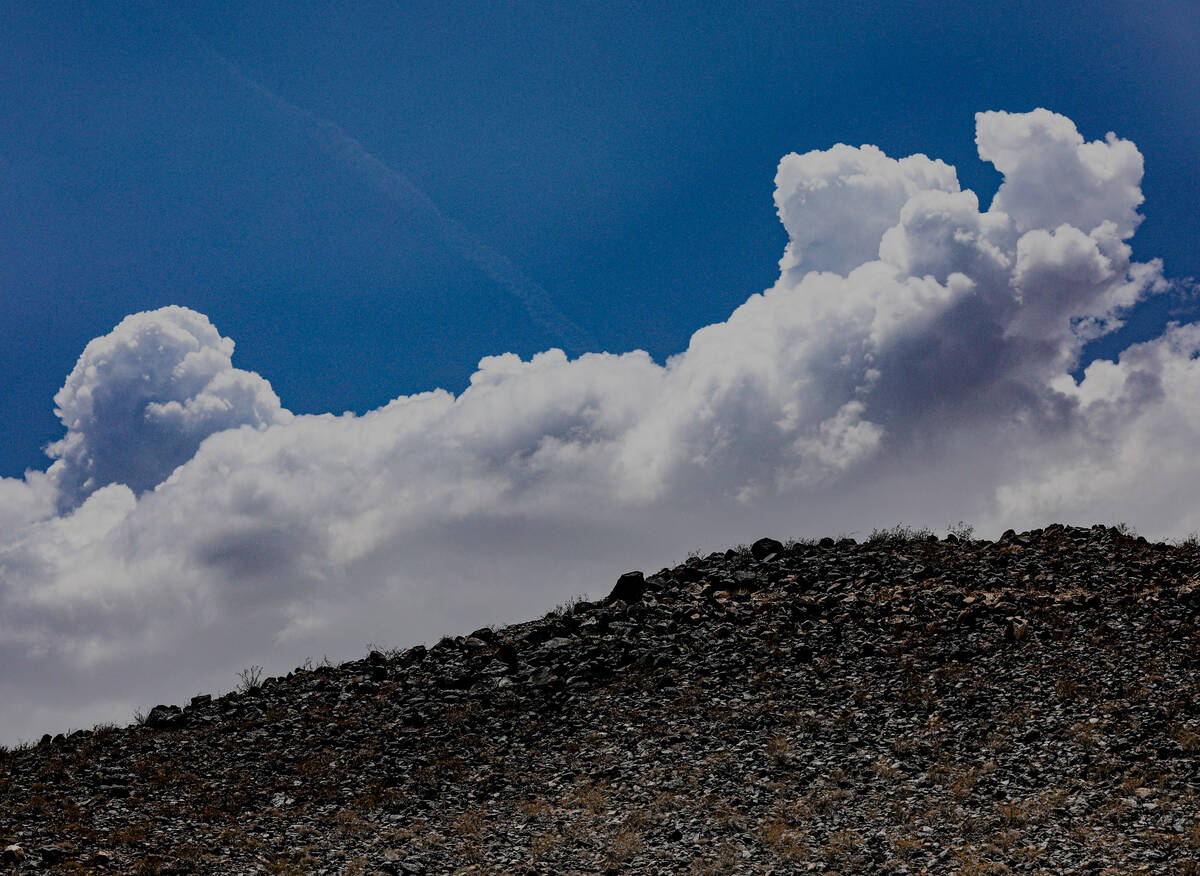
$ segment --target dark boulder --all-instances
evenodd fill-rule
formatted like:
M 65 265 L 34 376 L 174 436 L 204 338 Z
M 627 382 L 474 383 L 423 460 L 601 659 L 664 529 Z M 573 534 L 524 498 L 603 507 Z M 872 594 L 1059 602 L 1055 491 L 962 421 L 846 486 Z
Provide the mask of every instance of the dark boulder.
M 751 544 L 751 554 L 756 561 L 762 561 L 773 555 L 781 554 L 784 548 L 782 543 L 775 539 L 767 537 L 763 537 Z
M 638 571 L 624 573 L 620 576 L 608 597 L 608 602 L 622 601 L 629 605 L 641 600 L 646 590 L 646 583 L 642 572 Z
M 512 643 L 507 641 L 499 644 L 495 657 L 511 667 L 516 666 L 519 662 L 519 653 Z
M 145 726 L 154 729 L 168 729 L 182 727 L 186 720 L 184 713 L 178 706 L 156 705 L 145 718 Z

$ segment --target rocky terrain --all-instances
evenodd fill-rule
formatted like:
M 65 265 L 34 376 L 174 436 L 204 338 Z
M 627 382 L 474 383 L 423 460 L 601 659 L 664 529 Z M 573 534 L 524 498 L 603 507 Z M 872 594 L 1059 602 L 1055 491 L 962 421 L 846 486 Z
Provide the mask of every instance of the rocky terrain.
M 138 725 L 82 731 L 0 754 L 0 872 L 265 873 L 1090 873 L 1200 873 L 1200 546 L 1152 544 L 1118 529 L 1055 526 L 989 542 L 896 529 L 855 542 L 781 543 L 768 539 L 650 575 L 625 574 L 605 601 L 566 606 L 538 620 L 334 666 L 307 667 L 260 682 L 248 671 L 241 692 L 153 709 Z

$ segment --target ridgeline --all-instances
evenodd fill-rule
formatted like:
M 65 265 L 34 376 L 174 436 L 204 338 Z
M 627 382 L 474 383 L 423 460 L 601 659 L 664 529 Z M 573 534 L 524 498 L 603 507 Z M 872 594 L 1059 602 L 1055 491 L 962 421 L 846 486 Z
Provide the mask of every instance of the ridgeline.
M 893 529 L 860 544 L 847 540 L 782 544 L 769 538 L 650 575 L 624 574 L 606 600 L 573 604 L 533 621 L 333 666 L 306 668 L 261 682 L 249 674 L 240 692 L 153 709 L 139 725 L 80 731 L 0 754 L 0 872 L 437 874 L 448 873 L 1048 873 L 1200 873 L 1200 546 L 1153 544 L 1117 529 L 1053 526 L 989 542 Z

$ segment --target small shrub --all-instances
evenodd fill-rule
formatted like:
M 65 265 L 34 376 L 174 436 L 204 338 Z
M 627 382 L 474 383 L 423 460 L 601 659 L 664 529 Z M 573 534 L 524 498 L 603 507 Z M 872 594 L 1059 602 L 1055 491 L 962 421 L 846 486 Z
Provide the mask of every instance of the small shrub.
M 565 617 L 573 613 L 577 606 L 587 601 L 586 594 L 580 594 L 570 598 L 564 602 L 557 605 L 545 616 L 548 619 Z
M 242 693 L 246 693 L 258 689 L 262 679 L 263 667 L 259 665 L 252 665 L 243 669 L 238 673 L 239 681 L 238 691 Z
M 914 835 L 905 835 L 891 839 L 891 843 L 893 854 L 901 860 L 907 860 L 922 850 L 923 846 L 922 840 L 918 837 Z
M 1009 827 L 1012 827 L 1024 825 L 1028 819 L 1028 815 L 1027 808 L 1019 801 L 1010 801 L 1002 802 L 996 806 L 996 811 L 1002 824 Z
M 1080 688 L 1076 679 L 1067 676 L 1063 676 L 1056 679 L 1055 686 L 1056 692 L 1059 697 L 1064 700 L 1072 700 L 1077 698 L 1080 693 Z
M 643 837 L 635 830 L 626 825 L 610 837 L 607 844 L 606 853 L 608 860 L 617 863 L 626 861 L 635 856 L 645 845 Z
M 808 856 L 809 848 L 804 833 L 784 819 L 777 817 L 770 817 L 758 827 L 758 837 L 760 844 L 785 860 L 797 862 Z
M 974 526 L 961 520 L 956 523 L 947 525 L 947 533 L 954 536 L 961 541 L 970 541 L 974 533 Z
M 874 529 L 868 537 L 867 542 L 871 544 L 888 543 L 903 543 L 924 540 L 933 535 L 933 531 L 926 528 L 915 528 L 902 524 L 898 524 L 890 528 Z
M 786 736 L 780 734 L 774 736 L 766 742 L 766 753 L 776 767 L 786 767 L 790 758 L 790 743 Z

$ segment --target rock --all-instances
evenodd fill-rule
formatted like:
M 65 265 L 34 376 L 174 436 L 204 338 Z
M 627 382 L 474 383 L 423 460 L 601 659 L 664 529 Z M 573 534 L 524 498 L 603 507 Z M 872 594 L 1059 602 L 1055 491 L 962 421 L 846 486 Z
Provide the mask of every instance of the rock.
M 368 656 L 368 663 L 372 666 L 386 666 L 388 662 L 387 656 L 382 652 L 378 650 L 371 650 Z
M 1109 530 L 1053 526 L 994 541 L 933 542 L 921 536 L 848 544 L 713 553 L 633 582 L 621 597 L 447 639 L 433 655 L 419 647 L 382 661 L 378 655 L 274 680 L 255 694 L 192 700 L 185 725 L 168 734 L 108 726 L 0 754 L 0 839 L 31 851 L 23 863 L 5 861 L 0 871 L 279 872 L 477 873 L 498 872 L 943 873 L 970 861 L 1020 872 L 1188 873 L 1200 721 L 1191 697 L 1200 651 L 1195 582 L 1200 581 L 1200 546 L 1145 545 Z M 1013 837 L 1010 851 L 985 848 L 988 826 Z M 205 837 L 202 862 L 189 857 L 188 837 Z M 151 721 L 170 725 L 179 709 L 161 705 Z
M 186 718 L 181 708 L 173 705 L 156 705 L 145 718 L 145 726 L 154 729 L 168 729 L 182 727 L 186 722 Z
M 411 666 L 422 662 L 426 657 L 428 653 L 427 648 L 422 645 L 416 645 L 406 651 L 401 655 L 400 660 L 403 666 Z
M 507 641 L 502 643 L 497 647 L 496 654 L 496 658 L 514 668 L 520 661 L 519 653 L 512 643 Z
M 742 590 L 756 590 L 761 588 L 765 582 L 763 578 L 754 572 L 748 571 L 739 571 L 734 573 L 734 579 L 733 583 L 736 588 Z
M 529 683 L 536 688 L 556 688 L 562 685 L 564 680 L 547 667 L 541 667 L 532 674 L 529 679 Z
M 27 855 L 21 846 L 17 844 L 10 844 L 4 848 L 2 853 L 0 853 L 0 862 L 7 864 L 19 864 L 26 860 Z
M 1028 622 L 1020 618 L 1015 618 L 1007 620 L 1004 633 L 1005 640 L 1009 642 L 1019 642 L 1025 640 L 1029 633 L 1029 626 Z
M 106 850 L 99 850 L 94 853 L 91 858 L 91 865 L 95 867 L 107 868 L 111 866 L 114 860 L 112 853 Z
M 623 573 L 618 579 L 608 597 L 607 602 L 611 603 L 622 601 L 628 605 L 640 601 L 645 593 L 646 584 L 643 573 L 639 571 Z
M 764 537 L 754 542 L 750 548 L 752 557 L 757 561 L 761 562 L 770 556 L 779 554 L 783 552 L 784 546 L 781 542 L 768 537 Z
M 43 846 L 37 849 L 37 854 L 43 863 L 51 866 L 59 863 L 63 861 L 67 854 L 65 850 L 55 846 Z

